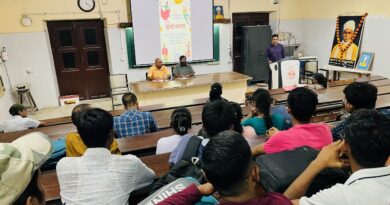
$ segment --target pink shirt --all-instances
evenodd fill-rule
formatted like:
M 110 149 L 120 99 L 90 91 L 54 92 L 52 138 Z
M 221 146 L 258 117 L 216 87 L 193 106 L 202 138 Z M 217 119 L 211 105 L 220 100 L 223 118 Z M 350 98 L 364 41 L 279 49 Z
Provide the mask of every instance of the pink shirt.
M 264 149 L 265 153 L 269 154 L 279 152 L 296 148 L 304 146 L 308 146 L 316 149 L 320 149 L 325 146 L 333 142 L 331 130 L 326 124 L 322 123 L 311 123 L 309 124 L 305 124 L 293 126 L 293 127 L 285 131 L 281 131 L 276 134 L 269 139 L 264 145 Z

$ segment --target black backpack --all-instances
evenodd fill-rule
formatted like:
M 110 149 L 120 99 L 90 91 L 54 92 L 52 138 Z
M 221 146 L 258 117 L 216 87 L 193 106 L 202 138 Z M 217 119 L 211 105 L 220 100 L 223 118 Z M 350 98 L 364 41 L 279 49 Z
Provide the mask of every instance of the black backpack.
M 288 187 L 307 167 L 318 155 L 319 151 L 310 147 L 305 146 L 293 150 L 285 151 L 273 154 L 262 155 L 256 158 L 256 163 L 260 168 L 260 183 L 266 191 L 273 192 L 283 193 Z M 329 188 L 330 187 L 337 183 L 343 183 L 348 179 L 349 175 L 348 171 L 339 169 L 333 169 L 327 168 L 318 174 L 314 180 L 306 193 L 308 197 L 323 189 Z
M 182 157 L 180 161 L 175 164 L 168 172 L 168 173 L 161 177 L 153 186 L 151 193 L 155 192 L 165 185 L 169 184 L 179 178 L 189 177 L 193 177 L 195 179 L 201 184 L 205 183 L 205 179 L 202 171 L 201 170 L 201 161 L 198 155 L 198 151 L 202 141 L 202 139 L 196 136 L 192 136 L 189 140 L 186 147 Z

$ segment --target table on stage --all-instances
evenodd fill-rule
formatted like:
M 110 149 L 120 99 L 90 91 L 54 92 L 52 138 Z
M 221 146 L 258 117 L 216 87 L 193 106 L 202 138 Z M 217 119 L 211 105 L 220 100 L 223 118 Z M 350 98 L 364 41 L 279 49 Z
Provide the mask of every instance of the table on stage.
M 239 103 L 245 102 L 245 93 L 247 90 L 247 80 L 251 79 L 251 77 L 235 72 L 225 72 L 223 73 L 200 74 L 188 79 L 178 79 L 170 81 L 161 82 L 145 81 L 134 82 L 130 84 L 130 88 L 133 93 L 136 94 L 139 104 L 142 106 L 164 103 L 168 104 L 171 103 L 177 103 L 184 100 L 204 98 L 209 96 L 210 86 L 212 83 L 217 82 L 221 83 L 223 87 L 223 92 L 222 96 L 227 99 Z

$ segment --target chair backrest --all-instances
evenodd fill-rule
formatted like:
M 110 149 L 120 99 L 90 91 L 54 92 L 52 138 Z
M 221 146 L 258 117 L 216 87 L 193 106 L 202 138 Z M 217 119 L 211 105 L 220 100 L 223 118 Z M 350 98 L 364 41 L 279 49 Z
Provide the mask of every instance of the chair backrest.
M 172 66 L 171 69 L 171 78 L 174 79 L 175 78 L 174 73 L 174 66 Z
M 127 75 L 125 74 L 114 74 L 109 76 L 110 80 L 110 87 L 111 89 L 126 88 L 128 87 L 128 82 Z
M 318 61 L 309 61 L 305 63 L 305 72 L 319 73 L 318 72 Z

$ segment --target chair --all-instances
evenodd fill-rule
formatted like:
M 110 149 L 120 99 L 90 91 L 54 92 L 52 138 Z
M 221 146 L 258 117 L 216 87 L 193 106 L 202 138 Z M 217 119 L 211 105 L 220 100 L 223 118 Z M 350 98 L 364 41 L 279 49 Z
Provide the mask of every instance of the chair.
M 17 102 L 20 104 L 24 105 L 26 108 L 27 109 L 32 109 L 33 111 L 37 111 L 38 109 L 36 104 L 32 96 L 29 88 L 26 88 L 26 86 L 21 86 L 23 87 L 17 87 L 17 91 L 16 89 L 17 95 Z
M 111 95 L 112 101 L 112 105 L 114 111 L 116 106 L 122 105 L 121 98 L 123 94 L 130 92 L 130 90 L 128 86 L 128 81 L 127 74 L 115 74 L 109 76 L 110 86 Z M 119 104 L 118 102 L 119 100 Z
M 310 59 L 300 60 L 301 64 L 302 62 L 303 72 L 303 76 L 306 81 L 307 85 L 310 79 L 313 84 L 314 80 L 314 74 L 318 73 L 318 62 L 317 58 L 314 58 Z

